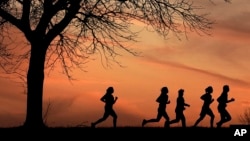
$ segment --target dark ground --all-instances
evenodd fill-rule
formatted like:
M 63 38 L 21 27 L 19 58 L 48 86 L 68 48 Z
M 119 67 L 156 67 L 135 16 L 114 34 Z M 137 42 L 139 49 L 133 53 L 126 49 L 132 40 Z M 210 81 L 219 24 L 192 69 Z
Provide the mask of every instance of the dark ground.
M 237 138 L 237 141 L 240 141 L 246 138 L 249 138 L 246 140 L 250 141 L 250 126 L 232 126 L 228 127 L 218 128 L 192 127 L 185 128 L 177 127 L 166 128 L 158 127 L 127 127 L 107 128 L 103 128 L 99 127 L 95 128 L 85 127 L 63 127 L 40 129 L 35 129 L 13 128 L 0 128 L 0 137 L 5 136 L 6 140 L 11 140 L 11 138 L 15 139 L 28 138 L 44 140 L 70 140 L 89 140 L 93 141 L 100 140 L 108 141 L 115 140 L 120 140 L 125 141 L 130 140 L 132 141 L 137 140 L 141 141 L 142 140 L 154 140 L 152 141 L 161 140 L 195 140 L 193 139 L 202 140 L 208 140 L 214 139 L 214 141 L 226 139 Z M 236 132 L 241 134 L 241 129 L 246 129 L 247 133 L 240 136 L 237 134 L 235 135 L 236 130 L 240 132 Z

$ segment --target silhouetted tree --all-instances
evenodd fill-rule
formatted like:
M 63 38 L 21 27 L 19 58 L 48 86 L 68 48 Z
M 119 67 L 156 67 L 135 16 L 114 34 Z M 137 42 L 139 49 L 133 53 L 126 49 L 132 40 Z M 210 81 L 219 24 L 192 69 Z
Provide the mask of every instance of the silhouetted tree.
M 129 41 L 136 41 L 137 32 L 135 32 L 130 28 L 134 21 L 138 21 L 143 23 L 147 26 L 151 27 L 158 33 L 164 37 L 168 35 L 170 31 L 176 34 L 177 36 L 190 30 L 199 33 L 206 33 L 210 29 L 213 22 L 206 18 L 206 15 L 196 13 L 200 7 L 197 7 L 187 0 L 176 0 L 172 1 L 160 0 L 4 0 L 0 2 L 0 38 L 7 42 L 2 49 L 8 52 L 7 54 L 13 55 L 11 60 L 1 60 L 1 66 L 7 73 L 16 72 L 23 63 L 27 63 L 29 68 L 21 70 L 27 70 L 27 104 L 26 117 L 23 127 L 45 127 L 42 114 L 44 74 L 44 69 L 47 67 L 51 69 L 59 62 L 68 78 L 71 79 L 70 70 L 76 67 L 80 69 L 84 65 L 88 55 L 98 53 L 106 59 L 116 61 L 115 56 L 119 54 L 116 49 L 120 48 L 136 56 L 136 52 L 128 48 L 124 42 Z M 10 40 L 14 34 L 13 31 L 20 31 L 21 35 L 25 38 L 28 44 L 25 48 L 18 43 L 13 47 L 8 44 L 17 41 L 14 39 Z M 10 49 L 20 49 L 16 52 Z M 13 61 L 15 56 L 17 59 Z

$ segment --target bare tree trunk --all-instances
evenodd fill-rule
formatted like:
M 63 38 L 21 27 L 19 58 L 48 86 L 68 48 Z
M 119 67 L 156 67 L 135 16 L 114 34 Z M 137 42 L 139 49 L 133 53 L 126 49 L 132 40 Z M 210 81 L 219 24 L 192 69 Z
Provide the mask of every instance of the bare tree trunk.
M 30 60 L 27 77 L 27 100 L 26 119 L 24 125 L 24 127 L 30 127 L 41 128 L 46 127 L 43 121 L 42 111 L 43 99 L 43 94 L 44 74 L 44 67 L 46 52 L 47 47 L 43 43 L 36 41 L 35 43 L 31 43 L 31 53 Z

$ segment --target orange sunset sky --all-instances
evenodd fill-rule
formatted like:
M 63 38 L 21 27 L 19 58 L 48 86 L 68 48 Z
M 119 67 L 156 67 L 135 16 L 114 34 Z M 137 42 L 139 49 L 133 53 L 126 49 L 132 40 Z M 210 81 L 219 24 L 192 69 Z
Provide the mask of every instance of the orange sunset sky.
M 102 66 L 100 56 L 96 55 L 91 56 L 94 60 L 90 60 L 86 65 L 85 72 L 78 70 L 74 70 L 72 74 L 76 80 L 70 82 L 66 76 L 62 74 L 59 66 L 45 78 L 44 85 L 44 106 L 51 102 L 51 108 L 48 115 L 46 124 L 51 127 L 58 126 L 76 126 L 80 124 L 84 126 L 90 126 L 91 122 L 95 121 L 103 116 L 104 108 L 104 103 L 100 101 L 108 86 L 113 86 L 115 91 L 113 95 L 118 97 L 117 103 L 113 106 L 118 116 L 117 126 L 140 126 L 143 119 L 156 118 L 158 105 L 155 101 L 159 95 L 162 87 L 167 86 L 169 90 L 169 98 L 171 103 L 167 105 L 167 109 L 170 119 L 174 119 L 177 94 L 180 88 L 185 89 L 184 97 L 186 102 L 191 105 L 185 111 L 187 126 L 192 126 L 199 117 L 202 104 L 200 97 L 204 92 L 205 88 L 210 85 L 214 88 L 213 97 L 215 100 L 221 94 L 223 85 L 228 84 L 230 87 L 229 98 L 233 97 L 236 101 L 228 104 L 227 108 L 232 117 L 231 121 L 222 126 L 229 126 L 229 124 L 240 124 L 239 117 L 243 113 L 245 108 L 250 107 L 250 21 L 250 0 L 233 0 L 231 4 L 226 3 L 222 0 L 217 0 L 212 3 L 208 1 L 196 2 L 194 4 L 200 5 L 205 8 L 201 12 L 210 13 L 209 18 L 216 21 L 211 32 L 213 36 L 200 36 L 194 33 L 188 34 L 188 40 L 184 37 L 179 40 L 170 34 L 166 40 L 154 33 L 145 30 L 140 34 L 138 43 L 131 43 L 130 47 L 141 53 L 141 57 L 136 57 L 123 51 L 123 55 L 116 58 L 124 67 L 120 67 L 114 63 L 109 69 Z M 16 80 L 8 79 L 8 76 L 1 74 L 0 81 L 0 127 L 20 126 L 25 121 L 26 107 L 26 95 L 23 93 L 24 89 Z M 217 100 L 210 105 L 215 115 L 215 123 L 220 120 L 217 108 Z M 112 119 L 110 116 L 107 120 L 97 125 L 97 127 L 112 127 Z M 199 126 L 209 127 L 209 117 L 206 116 Z M 163 126 L 164 121 L 163 117 L 160 122 L 147 124 L 146 126 Z M 181 122 L 171 125 L 172 126 L 181 126 Z M 135 28 L 142 29 L 141 25 L 137 24 Z

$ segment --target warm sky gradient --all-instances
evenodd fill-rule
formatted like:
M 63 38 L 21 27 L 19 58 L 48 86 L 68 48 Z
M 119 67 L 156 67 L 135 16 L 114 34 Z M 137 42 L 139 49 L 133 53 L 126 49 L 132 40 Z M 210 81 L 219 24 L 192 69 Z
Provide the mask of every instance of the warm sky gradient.
M 114 64 L 111 69 L 102 67 L 101 62 L 98 56 L 91 56 L 97 59 L 86 64 L 86 70 L 89 72 L 74 71 L 73 76 L 78 80 L 70 82 L 65 75 L 58 73 L 60 68 L 45 77 L 44 92 L 45 107 L 49 100 L 52 106 L 48 117 L 47 125 L 52 126 L 75 126 L 81 124 L 89 126 L 91 122 L 96 120 L 103 116 L 104 104 L 99 100 L 105 92 L 107 87 L 114 86 L 114 96 L 118 96 L 118 102 L 113 106 L 118 116 L 118 121 L 117 126 L 141 126 L 142 119 L 156 118 L 158 104 L 154 101 L 159 96 L 161 87 L 166 86 L 169 88 L 169 96 L 171 104 L 167 105 L 167 111 L 171 119 L 175 118 L 174 107 L 175 109 L 178 90 L 181 88 L 185 89 L 184 97 L 187 103 L 191 105 L 185 112 L 187 122 L 187 126 L 192 126 L 199 115 L 202 103 L 200 97 L 206 87 L 210 85 L 214 87 L 213 98 L 216 98 L 221 94 L 224 83 L 230 86 L 229 98 L 234 97 L 236 101 L 228 104 L 227 108 L 232 116 L 232 121 L 222 126 L 227 126 L 230 124 L 239 123 L 239 115 L 243 113 L 245 108 L 250 106 L 250 38 L 250 0 L 233 0 L 231 4 L 226 3 L 222 0 L 214 2 L 214 6 L 209 0 L 198 3 L 205 8 L 202 12 L 210 12 L 210 19 L 217 20 L 212 30 L 212 36 L 200 36 L 196 34 L 188 34 L 188 41 L 183 37 L 181 41 L 170 35 L 168 40 L 164 40 L 154 33 L 146 32 L 141 33 L 139 40 L 142 42 L 132 44 L 134 49 L 142 53 L 142 57 L 136 57 L 126 53 L 117 59 L 126 67 L 122 68 Z M 0 78 L 0 127 L 18 126 L 24 122 L 26 109 L 26 95 L 22 93 L 24 89 L 10 79 Z M 219 115 L 217 109 L 217 104 L 216 100 L 211 106 L 215 115 L 215 123 L 219 121 Z M 111 116 L 108 120 L 96 126 L 112 126 Z M 208 116 L 198 125 L 208 127 L 209 125 L 209 118 Z M 158 123 L 150 123 L 145 126 L 163 126 L 163 119 Z M 170 126 L 182 126 L 179 122 Z

